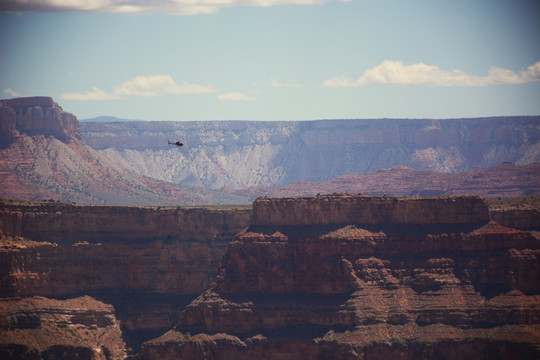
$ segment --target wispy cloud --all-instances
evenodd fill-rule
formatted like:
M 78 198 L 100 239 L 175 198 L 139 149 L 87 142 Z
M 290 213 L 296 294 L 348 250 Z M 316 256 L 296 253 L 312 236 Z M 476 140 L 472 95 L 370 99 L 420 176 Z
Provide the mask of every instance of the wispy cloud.
M 119 95 L 140 96 L 155 96 L 168 95 L 201 94 L 210 93 L 217 90 L 211 85 L 206 86 L 194 84 L 185 81 L 181 84 L 177 84 L 170 75 L 157 75 L 155 76 L 138 76 L 131 80 L 127 81 L 116 88 L 115 89 L 115 94 Z
M 9 88 L 5 89 L 3 91 L 4 94 L 7 94 L 13 97 L 18 97 L 22 96 L 21 94 Z
M 271 85 L 272 87 L 283 88 L 301 88 L 305 85 L 299 84 L 292 84 L 284 83 L 280 82 L 273 78 L 271 78 Z
M 114 94 L 110 94 L 96 87 L 92 87 L 92 89 L 83 93 L 78 92 L 72 93 L 65 93 L 61 94 L 61 98 L 65 100 L 86 101 L 97 101 L 112 100 L 116 100 L 120 98 L 119 96 Z
M 142 14 L 161 13 L 184 15 L 189 15 L 213 13 L 218 12 L 221 8 L 245 6 L 255 6 L 266 7 L 285 4 L 306 5 L 314 5 L 336 0 L 6 0 L 0 2 L 0 11 L 19 12 L 80 12 L 111 13 L 138 13 Z M 352 0 L 338 0 L 344 2 L 348 2 Z
M 181 84 L 176 83 L 170 75 L 156 75 L 152 76 L 138 76 L 117 86 L 112 93 L 108 93 L 94 86 L 90 91 L 82 93 L 78 92 L 72 93 L 64 93 L 60 96 L 65 100 L 90 101 L 117 100 L 126 97 L 151 97 L 171 95 L 198 94 L 204 94 L 218 91 L 211 85 L 204 85 L 192 84 L 185 81 Z
M 222 94 L 217 97 L 221 101 L 252 101 L 255 99 L 242 93 L 236 92 L 232 92 L 230 93 Z
M 518 73 L 505 69 L 497 67 L 489 68 L 487 76 L 476 76 L 468 74 L 460 70 L 443 70 L 434 65 L 429 65 L 422 63 L 418 63 L 410 65 L 406 65 L 401 61 L 395 61 L 385 60 L 379 65 L 365 71 L 361 76 L 354 80 L 346 76 L 342 75 L 326 80 L 323 85 L 329 87 L 354 87 L 366 85 L 390 85 L 413 86 L 440 86 L 444 87 L 457 86 L 483 86 L 503 84 L 521 84 L 531 82 L 540 81 L 540 61 Z

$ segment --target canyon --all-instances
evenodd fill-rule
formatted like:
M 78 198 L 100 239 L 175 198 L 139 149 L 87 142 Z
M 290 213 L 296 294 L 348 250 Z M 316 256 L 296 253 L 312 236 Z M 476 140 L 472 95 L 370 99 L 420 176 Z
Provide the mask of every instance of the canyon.
M 259 199 L 254 202 L 252 224 L 230 244 L 214 284 L 183 310 L 175 327 L 161 336 L 142 345 L 143 359 L 355 359 L 454 359 L 458 358 L 535 359 L 540 355 L 539 239 L 528 232 L 508 228 L 491 221 L 484 201 L 477 197 L 458 197 L 410 199 L 351 195 L 326 195 L 304 198 L 275 198 Z
M 424 196 L 471 194 L 489 197 L 512 197 L 535 196 L 540 195 L 540 117 L 427 120 L 401 119 L 268 122 L 230 121 L 198 122 L 79 122 L 74 115 L 67 113 L 49 96 L 0 100 L 0 197 L 7 199 L 34 200 L 48 199 L 92 205 L 179 206 L 213 204 L 249 204 L 259 196 L 291 196 L 333 193 L 359 193 L 371 195 Z M 171 139 L 186 139 L 182 148 L 168 146 L 167 141 Z
M 482 197 L 466 196 L 420 198 L 384 197 L 340 194 L 285 198 L 259 198 L 249 207 L 154 207 L 90 206 L 52 202 L 0 201 L 0 286 L 3 297 L 0 303 L 0 353 L 5 357 L 52 358 L 51 351 L 62 354 L 77 353 L 79 358 L 100 359 L 134 358 L 143 359 L 318 358 L 370 359 L 385 356 L 396 358 L 453 358 L 460 356 L 495 358 L 536 358 L 540 353 L 540 261 L 539 211 L 532 209 L 489 209 Z M 497 216 L 504 225 L 492 221 Z
M 423 172 L 453 174 L 496 166 L 506 162 L 523 165 L 540 162 L 540 116 L 500 117 L 457 119 L 372 119 L 289 121 L 235 121 L 175 122 L 151 121 L 98 123 L 94 122 L 81 122 L 82 139 L 90 146 L 111 160 L 136 173 L 177 184 L 196 185 L 214 189 L 229 188 L 237 190 L 257 186 L 283 186 L 300 181 L 316 183 L 329 181 L 350 174 L 365 174 L 400 166 Z M 185 144 L 181 150 L 167 146 L 167 140 L 180 140 Z
M 121 167 L 90 147 L 82 140 L 79 123 L 75 116 L 66 112 L 49 97 L 33 97 L 0 100 L 0 183 L 0 197 L 10 199 L 35 200 L 49 199 L 88 204 L 137 205 L 183 205 L 233 203 L 246 203 L 246 197 L 202 188 L 184 187 L 156 180 L 133 173 Z
M 540 357 L 540 212 L 534 202 L 540 191 L 540 117 L 430 120 L 342 120 L 302 122 L 129 122 L 81 123 L 48 97 L 0 100 L 0 269 L 0 358 L 13 359 L 235 359 L 379 359 L 485 358 L 496 359 L 536 359 Z M 489 207 L 486 199 L 470 194 L 483 195 L 493 204 L 508 197 L 524 197 L 514 206 Z M 185 140 L 185 148 L 167 147 L 165 140 Z

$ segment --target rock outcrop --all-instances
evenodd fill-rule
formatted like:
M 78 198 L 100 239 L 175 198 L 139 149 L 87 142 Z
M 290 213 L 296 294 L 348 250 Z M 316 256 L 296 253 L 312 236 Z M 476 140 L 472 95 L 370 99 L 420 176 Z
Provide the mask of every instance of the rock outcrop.
M 118 360 L 126 358 L 126 351 L 119 323 L 116 318 L 114 308 L 87 296 L 66 300 L 54 300 L 41 297 L 17 298 L 0 298 L 0 359 L 68 359 L 91 360 Z
M 78 121 L 74 115 L 66 112 L 50 97 L 28 97 L 26 98 L 18 98 L 6 100 L 0 100 L 0 133 L 2 134 L 0 138 L 0 147 L 6 147 L 13 142 L 18 135 L 23 134 L 32 136 L 41 135 L 45 137 L 52 136 L 63 142 L 68 142 L 72 139 L 81 139 L 81 132 Z
M 385 195 L 394 196 L 431 196 L 462 195 L 466 194 L 494 198 L 501 197 L 506 198 L 536 196 L 540 196 L 540 162 L 522 166 L 509 163 L 504 163 L 490 168 L 472 170 L 460 173 L 441 173 L 415 170 L 402 166 L 397 166 L 390 169 L 381 169 L 375 172 L 364 174 L 349 174 L 329 181 L 316 183 L 300 181 L 284 186 L 262 186 L 243 190 L 244 193 L 249 193 L 252 197 L 263 196 L 283 197 L 292 196 L 309 196 L 317 194 L 344 193 L 349 193 L 379 196 Z
M 501 359 L 537 359 L 540 355 L 540 241 L 528 232 L 507 228 L 489 220 L 487 205 L 482 199 L 474 197 L 454 197 L 439 199 L 403 199 L 337 195 L 292 199 L 260 199 L 254 202 L 253 225 L 229 245 L 215 284 L 197 298 L 182 312 L 174 329 L 142 346 L 142 359 L 312 359 L 321 358 L 344 359 L 432 359 L 478 358 Z

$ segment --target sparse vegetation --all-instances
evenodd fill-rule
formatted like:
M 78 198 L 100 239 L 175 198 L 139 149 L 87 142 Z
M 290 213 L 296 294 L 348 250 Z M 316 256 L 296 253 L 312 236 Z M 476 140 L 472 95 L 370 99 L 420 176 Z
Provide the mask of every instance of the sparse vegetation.
M 508 198 L 500 198 L 502 197 L 494 198 L 490 198 L 486 199 L 488 203 L 490 209 L 498 209 L 521 208 L 527 208 L 540 209 L 540 196 L 532 196 L 528 197 Z

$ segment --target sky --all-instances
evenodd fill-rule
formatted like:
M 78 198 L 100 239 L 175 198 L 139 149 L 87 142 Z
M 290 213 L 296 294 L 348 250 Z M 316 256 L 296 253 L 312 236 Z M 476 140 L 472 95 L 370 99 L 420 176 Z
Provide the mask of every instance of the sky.
M 82 119 L 105 115 L 128 119 L 153 120 L 296 120 L 378 118 L 450 118 L 519 115 L 540 115 L 540 0 L 347 0 L 1 0 L 0 8 L 0 99 L 27 96 L 51 96 L 65 110 Z

